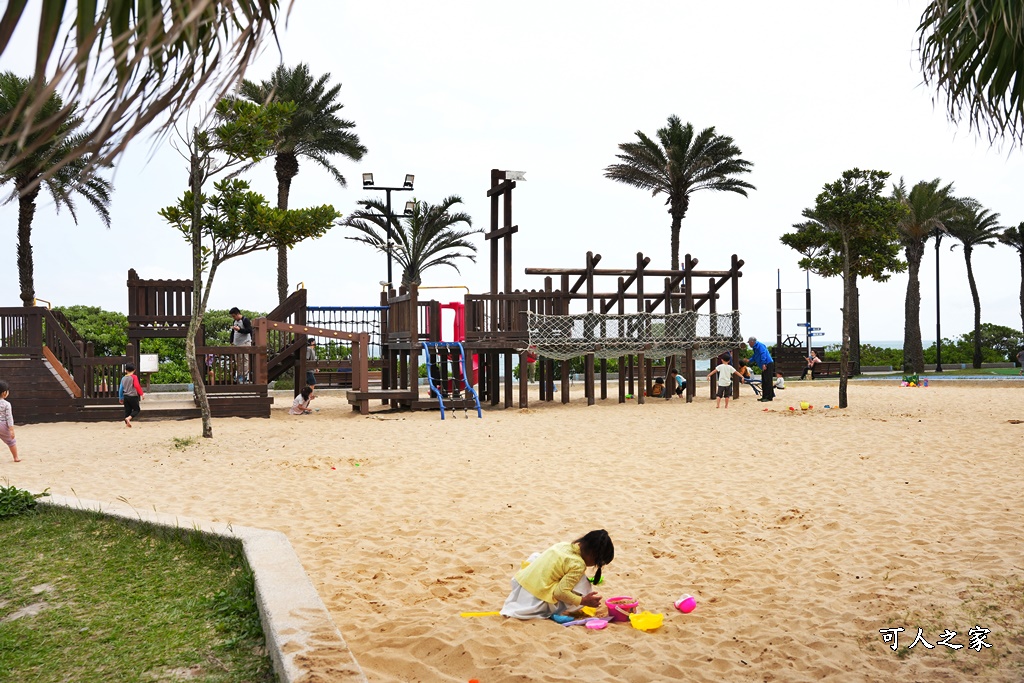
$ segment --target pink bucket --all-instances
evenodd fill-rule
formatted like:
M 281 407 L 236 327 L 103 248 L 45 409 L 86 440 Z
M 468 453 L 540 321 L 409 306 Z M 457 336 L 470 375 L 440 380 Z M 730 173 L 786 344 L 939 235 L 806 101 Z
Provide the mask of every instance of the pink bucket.
M 609 612 L 609 616 L 613 621 L 624 622 L 629 622 L 629 614 L 635 612 L 640 602 L 634 598 L 626 596 L 606 598 L 605 603 Z

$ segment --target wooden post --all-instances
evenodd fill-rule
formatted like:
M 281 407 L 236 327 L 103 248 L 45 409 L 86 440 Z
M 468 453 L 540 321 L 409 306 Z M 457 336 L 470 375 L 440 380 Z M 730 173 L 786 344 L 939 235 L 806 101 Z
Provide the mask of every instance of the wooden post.
M 607 367 L 607 359 L 603 358 L 600 361 L 600 391 L 602 400 L 607 400 L 607 382 L 608 378 Z
M 520 371 L 519 375 L 519 408 L 522 409 L 528 408 L 528 384 L 527 353 L 524 351 L 519 354 L 519 367 Z
M 256 385 L 268 385 L 268 357 L 265 351 L 267 344 L 268 337 L 266 324 L 265 320 L 253 326 L 255 346 L 265 350 L 255 354 L 253 376 L 253 383 Z
M 504 352 L 504 391 L 505 395 L 504 400 L 504 408 L 511 408 L 513 404 L 513 383 L 512 360 L 513 354 L 509 351 Z
M 637 364 L 638 372 L 638 387 L 639 391 L 635 394 L 639 405 L 645 403 L 646 386 L 645 377 L 645 355 L 643 351 L 638 354 L 638 360 Z

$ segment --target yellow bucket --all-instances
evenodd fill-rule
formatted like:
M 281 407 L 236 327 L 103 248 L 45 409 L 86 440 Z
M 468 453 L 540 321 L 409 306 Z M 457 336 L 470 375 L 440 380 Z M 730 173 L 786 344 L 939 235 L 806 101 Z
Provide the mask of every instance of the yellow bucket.
M 800 402 L 800 406 L 801 410 L 808 410 L 809 408 L 809 403 L 807 402 Z
M 664 615 L 651 613 L 647 611 L 629 615 L 629 619 L 633 627 L 639 630 L 646 631 L 657 629 L 663 625 Z

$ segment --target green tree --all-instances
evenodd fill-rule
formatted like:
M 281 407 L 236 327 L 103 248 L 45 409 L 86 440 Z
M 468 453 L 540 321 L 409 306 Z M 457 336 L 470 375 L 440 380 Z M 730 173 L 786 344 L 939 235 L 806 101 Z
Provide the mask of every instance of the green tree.
M 982 245 L 994 247 L 1003 229 L 998 224 L 999 214 L 987 210 L 977 201 L 971 198 L 962 198 L 957 200 L 956 215 L 946 223 L 951 235 L 962 244 L 968 279 L 974 307 L 974 341 L 973 368 L 981 368 L 982 359 L 981 316 L 981 303 L 973 270 L 972 257 L 974 248 Z
M 106 226 L 110 224 L 109 210 L 111 187 L 107 180 L 85 172 L 92 159 L 88 156 L 75 156 L 74 147 L 84 144 L 88 135 L 78 132 L 83 123 L 73 102 L 66 106 L 59 95 L 49 92 L 45 84 L 41 89 L 28 80 L 9 72 L 0 73 L 0 120 L 8 120 L 14 125 L 19 125 L 28 110 L 34 111 L 37 118 L 53 123 L 53 130 L 29 135 L 24 142 L 10 141 L 0 145 L 0 163 L 0 185 L 14 184 L 13 198 L 18 198 L 18 224 L 17 265 L 21 298 L 24 306 L 33 306 L 35 302 L 34 273 L 31 233 L 36 209 L 36 201 L 43 185 L 50 192 L 57 210 L 66 207 L 77 225 L 78 220 L 74 197 L 80 195 L 94 208 Z M 22 145 L 35 151 L 30 154 L 21 154 L 18 148 Z M 25 108 L 26 101 L 34 106 Z
M 61 118 L 73 118 L 72 103 L 80 103 L 84 117 L 96 124 L 87 137 L 77 138 L 59 164 L 49 169 L 46 175 L 55 174 L 59 166 L 83 157 L 97 166 L 109 165 L 123 150 L 131 138 L 158 119 L 161 131 L 169 131 L 201 96 L 217 99 L 234 88 L 265 37 L 276 32 L 280 0 L 176 0 L 169 2 L 146 0 L 79 0 L 74 11 L 66 12 L 67 0 L 46 0 L 40 3 L 10 0 L 0 19 L 0 55 L 5 54 L 13 34 L 29 7 L 40 7 L 33 81 L 42 97 L 24 97 L 15 104 L 21 117 L 0 116 L 0 167 L 21 162 L 53 138 Z M 58 91 L 65 93 L 67 103 L 53 119 L 40 115 L 50 94 Z
M 459 272 L 457 259 L 466 259 L 475 262 L 476 246 L 467 239 L 470 235 L 483 232 L 478 229 L 467 229 L 472 225 L 471 216 L 451 209 L 463 202 L 459 196 L 451 195 L 435 205 L 415 199 L 412 214 L 396 217 L 393 213 L 389 215 L 385 204 L 377 200 L 362 200 L 358 202 L 363 208 L 349 215 L 341 224 L 362 233 L 357 236 L 347 238 L 366 244 L 383 253 L 387 252 L 389 219 L 394 243 L 392 250 L 393 256 L 403 269 L 401 282 L 403 286 L 420 285 L 424 271 L 436 266 L 449 266 Z
M 356 124 L 337 115 L 344 105 L 336 101 L 342 85 L 327 86 L 331 76 L 327 73 L 314 81 L 307 64 L 301 63 L 293 69 L 279 65 L 269 80 L 258 83 L 244 80 L 239 91 L 242 97 L 258 104 L 274 101 L 295 103 L 296 109 L 280 132 L 280 140 L 276 148 L 275 171 L 278 183 L 278 208 L 287 211 L 292 180 L 299 171 L 299 160 L 304 157 L 327 170 L 341 187 L 346 187 L 346 179 L 330 160 L 336 154 L 358 162 L 367 151 L 353 130 Z M 278 288 L 279 304 L 288 297 L 288 247 L 281 244 L 278 248 Z
M 680 233 L 681 223 L 688 209 L 691 195 L 700 190 L 727 191 L 747 196 L 747 191 L 756 189 L 753 185 L 736 177 L 750 172 L 753 164 L 741 158 L 741 151 L 730 137 L 717 134 L 713 126 L 696 133 L 691 123 L 683 125 L 678 117 L 673 115 L 668 118 L 668 125 L 658 130 L 654 140 L 638 130 L 635 134 L 639 141 L 620 144 L 621 153 L 615 156 L 622 162 L 605 168 L 605 177 L 651 192 L 653 196 L 663 194 L 671 217 L 670 234 L 671 270 L 679 269 Z
M 847 408 L 848 363 L 850 359 L 850 335 L 859 257 L 871 253 L 878 257 L 877 249 L 892 255 L 888 259 L 874 258 L 867 260 L 881 267 L 887 261 L 895 265 L 898 252 L 898 223 L 906 214 L 907 208 L 896 200 L 881 195 L 890 173 L 874 170 L 855 169 L 844 172 L 841 179 L 825 185 L 822 192 L 817 196 L 814 209 L 803 211 L 811 225 L 804 224 L 805 230 L 822 231 L 821 238 L 828 237 L 816 253 L 825 265 L 839 258 L 844 288 L 843 323 L 839 396 L 839 408 Z M 807 256 L 801 262 L 802 267 L 810 267 L 815 258 Z M 781 238 L 786 244 L 788 235 Z
M 188 152 L 191 189 L 174 205 L 161 210 L 159 215 L 182 233 L 191 246 L 193 271 L 193 313 L 186 336 L 186 356 L 201 408 L 204 438 L 212 438 L 212 425 L 203 374 L 195 355 L 195 334 L 202 324 L 214 277 L 219 266 L 229 259 L 284 244 L 289 246 L 305 239 L 318 237 L 325 233 L 340 215 L 329 205 L 308 209 L 283 211 L 269 207 L 262 196 L 249 190 L 248 184 L 236 177 L 215 182 L 215 195 L 204 195 L 202 188 L 213 175 L 224 172 L 236 165 L 255 162 L 273 153 L 281 130 L 294 108 L 292 104 L 272 103 L 262 106 L 239 100 L 223 100 L 217 104 L 216 113 L 222 123 L 207 132 L 194 128 L 191 137 L 182 140 Z M 208 275 L 203 289 L 203 274 L 208 271 Z
M 871 231 L 860 235 L 858 239 L 851 242 L 848 254 L 850 265 L 850 283 L 844 275 L 843 244 L 840 231 L 831 227 L 820 219 L 815 209 L 806 209 L 802 214 L 808 220 L 794 225 L 795 231 L 783 235 L 780 239 L 782 243 L 792 248 L 802 255 L 799 266 L 823 277 L 841 277 L 844 281 L 844 293 L 848 284 L 852 292 L 848 304 L 844 295 L 843 313 L 849 312 L 850 347 L 849 358 L 858 373 L 862 362 L 859 328 L 859 280 L 865 277 L 877 282 L 887 282 L 893 273 L 902 272 L 907 265 L 899 259 L 900 241 L 886 230 Z
M 54 307 L 63 314 L 82 338 L 87 342 L 93 342 L 95 356 L 117 356 L 124 355 L 128 339 L 127 334 L 128 323 L 125 314 L 105 310 L 99 307 L 82 305 Z
M 918 182 L 908 191 L 902 177 L 894 189 L 893 196 L 908 208 L 908 212 L 899 225 L 900 236 L 905 252 L 909 274 L 905 305 L 904 365 L 914 372 L 921 374 L 924 370 L 923 348 L 920 321 L 921 298 L 919 272 L 927 239 L 937 231 L 945 232 L 947 221 L 955 215 L 957 204 L 952 196 L 953 188 L 952 183 L 942 186 L 940 179 Z
M 999 237 L 1000 242 L 1014 249 L 1018 252 L 1020 263 L 1020 276 L 1021 274 L 1019 299 L 1020 305 L 1020 312 L 1022 324 L 1022 330 L 1024 330 L 1024 221 L 1016 227 L 1007 228 Z
M 1017 143 L 1024 141 L 1024 16 L 1020 3 L 991 0 L 932 0 L 924 10 L 917 30 L 924 81 L 946 96 L 949 116 L 954 121 L 965 119 L 973 129 L 986 128 L 990 140 L 1007 137 Z

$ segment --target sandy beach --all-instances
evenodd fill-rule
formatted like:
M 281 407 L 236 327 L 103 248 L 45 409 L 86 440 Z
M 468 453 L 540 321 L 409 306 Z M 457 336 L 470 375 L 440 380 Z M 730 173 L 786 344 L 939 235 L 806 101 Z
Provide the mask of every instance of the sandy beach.
M 340 396 L 322 395 L 312 416 L 289 416 L 281 396 L 270 419 L 216 419 L 215 439 L 177 448 L 174 440 L 200 435 L 199 421 L 144 421 L 129 431 L 122 423 L 27 425 L 16 428 L 22 464 L 0 456 L 0 479 L 22 488 L 129 504 L 138 508 L 283 531 L 288 538 L 370 681 L 670 681 L 1019 681 L 1024 679 L 1024 423 L 1024 382 L 934 383 L 925 390 L 872 381 L 851 384 L 849 410 L 821 408 L 838 402 L 836 382 L 792 383 L 772 405 L 755 402 L 748 389 L 724 411 L 706 398 L 706 384 L 695 402 L 651 400 L 644 406 L 607 401 L 588 408 L 581 395 L 568 405 L 531 402 L 531 408 L 485 411 L 483 420 L 459 412 L 442 423 L 436 413 L 353 413 Z M 648 634 L 619 623 L 602 631 L 493 617 L 461 618 L 459 612 L 498 610 L 507 594 L 511 573 L 527 555 L 595 528 L 607 528 L 616 546 L 616 559 L 605 570 L 604 596 L 634 595 L 643 609 L 666 615 L 663 627 Z M 684 616 L 672 607 L 684 592 L 697 596 L 697 610 Z M 903 627 L 894 652 L 878 630 Z M 956 631 L 957 651 L 938 643 L 944 631 Z M 976 648 L 969 647 L 974 627 L 990 630 Z M 914 642 L 919 626 L 930 648 Z M 815 409 L 789 411 L 807 400 Z

